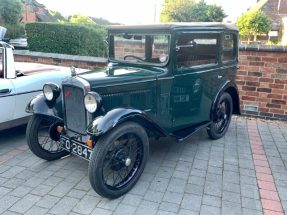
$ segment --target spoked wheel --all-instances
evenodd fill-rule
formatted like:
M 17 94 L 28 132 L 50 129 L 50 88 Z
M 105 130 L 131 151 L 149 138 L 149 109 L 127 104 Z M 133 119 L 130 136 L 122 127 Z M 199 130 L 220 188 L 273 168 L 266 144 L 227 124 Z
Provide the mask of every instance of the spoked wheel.
M 225 134 L 228 129 L 231 119 L 233 108 L 232 100 L 231 96 L 227 93 L 224 93 L 221 97 L 219 101 L 216 109 L 214 114 L 215 118 L 211 125 L 209 126 L 207 130 L 208 134 L 211 139 L 217 139 L 221 138 Z
M 89 176 L 91 185 L 98 194 L 111 199 L 119 197 L 129 191 L 136 183 L 143 171 L 146 163 L 149 151 L 148 137 L 143 127 L 135 123 L 129 122 L 121 125 L 107 135 L 101 138 L 97 143 L 92 155 L 89 167 Z
M 46 117 L 39 115 L 33 115 L 30 120 L 28 124 L 26 132 L 27 142 L 30 149 L 34 154 L 41 158 L 49 161 L 51 160 L 55 160 L 67 155 L 69 153 L 61 148 L 59 143 L 56 139 L 60 138 L 56 136 L 54 129 L 56 129 L 56 125 L 60 122 L 55 119 L 50 117 Z M 51 135 L 53 135 L 53 138 L 51 138 Z

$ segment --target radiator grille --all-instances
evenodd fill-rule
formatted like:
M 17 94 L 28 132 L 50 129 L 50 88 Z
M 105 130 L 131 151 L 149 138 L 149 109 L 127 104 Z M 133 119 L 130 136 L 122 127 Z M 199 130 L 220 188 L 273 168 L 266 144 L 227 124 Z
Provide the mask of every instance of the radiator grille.
M 87 126 L 86 119 L 86 111 L 84 105 L 84 93 L 82 89 L 77 87 L 65 85 L 64 84 L 63 89 L 64 104 L 65 110 L 64 108 L 65 119 L 65 123 L 68 129 L 78 133 L 84 134 L 86 130 L 86 124 Z

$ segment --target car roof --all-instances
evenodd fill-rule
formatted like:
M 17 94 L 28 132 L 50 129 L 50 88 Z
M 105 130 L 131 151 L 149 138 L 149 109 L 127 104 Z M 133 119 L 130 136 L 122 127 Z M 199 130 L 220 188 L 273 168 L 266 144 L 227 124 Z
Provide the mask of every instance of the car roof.
M 225 29 L 238 31 L 238 28 L 233 24 L 224 23 L 220 22 L 179 22 L 175 23 L 162 23 L 158 24 L 138 25 L 112 25 L 108 27 L 108 30 L 112 30 L 110 31 L 117 30 L 173 30 L 186 28 L 193 29 L 204 29 L 208 28 L 217 29 Z

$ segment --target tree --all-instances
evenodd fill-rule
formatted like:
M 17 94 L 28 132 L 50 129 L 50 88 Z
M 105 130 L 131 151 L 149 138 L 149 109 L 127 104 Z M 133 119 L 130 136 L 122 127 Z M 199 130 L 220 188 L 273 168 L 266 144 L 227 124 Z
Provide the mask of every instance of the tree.
M 239 29 L 239 32 L 241 36 L 245 36 L 248 38 L 248 42 L 250 41 L 250 37 L 254 35 L 254 41 L 257 41 L 257 36 L 261 34 L 267 34 L 271 29 L 271 21 L 263 12 L 259 11 L 251 11 L 244 14 L 240 17 L 239 17 L 237 21 L 237 25 Z
M 49 10 L 50 15 L 54 17 L 58 22 L 62 22 L 63 23 L 68 21 L 60 12 L 52 10 Z
M 17 24 L 22 15 L 23 5 L 23 3 L 19 0 L 0 0 L 0 21 L 6 24 Z
M 161 13 L 161 22 L 221 22 L 226 16 L 226 15 L 223 10 L 222 7 L 215 5 L 207 5 L 204 0 L 202 0 L 198 2 L 194 0 L 165 0 L 162 12 Z
M 83 24 L 89 25 L 91 24 L 95 24 L 95 22 L 91 19 L 89 17 L 78 14 L 74 15 L 69 17 L 69 21 L 70 23 Z

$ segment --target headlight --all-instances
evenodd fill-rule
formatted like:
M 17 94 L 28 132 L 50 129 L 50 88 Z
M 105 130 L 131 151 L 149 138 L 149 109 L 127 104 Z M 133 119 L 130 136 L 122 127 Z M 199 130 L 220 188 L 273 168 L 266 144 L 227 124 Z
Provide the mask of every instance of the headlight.
M 56 99 L 60 94 L 60 89 L 57 85 L 49 83 L 43 86 L 43 93 L 46 99 L 46 100 L 51 101 L 54 99 Z
M 98 102 L 96 98 L 97 97 L 92 94 L 93 93 L 89 93 L 85 95 L 84 100 L 85 107 L 88 112 L 93 113 L 97 110 L 98 106 Z

